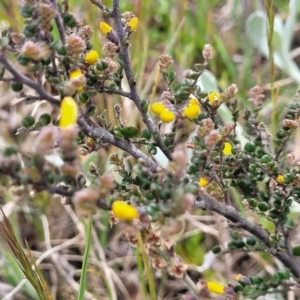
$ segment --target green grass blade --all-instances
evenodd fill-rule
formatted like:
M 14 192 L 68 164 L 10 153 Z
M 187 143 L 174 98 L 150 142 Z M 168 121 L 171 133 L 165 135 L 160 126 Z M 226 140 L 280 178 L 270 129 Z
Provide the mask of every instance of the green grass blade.
M 87 266 L 88 268 L 88 258 L 90 245 L 91 237 L 92 219 L 92 215 L 91 215 L 88 222 L 86 229 L 86 244 L 84 254 L 82 269 L 82 273 L 81 274 L 79 291 L 77 300 L 84 300 L 84 296 L 86 288 Z

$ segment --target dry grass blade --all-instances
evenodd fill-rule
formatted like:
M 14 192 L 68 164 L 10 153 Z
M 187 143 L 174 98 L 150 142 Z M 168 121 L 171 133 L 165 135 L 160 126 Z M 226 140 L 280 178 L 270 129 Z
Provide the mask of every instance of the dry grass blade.
M 52 298 L 48 287 L 42 276 L 42 275 L 37 266 L 33 257 L 27 244 L 26 245 L 29 255 L 29 257 L 27 257 L 19 243 L 15 235 L 12 227 L 2 208 L 0 208 L 0 235 L 1 239 L 5 242 L 12 252 L 12 253 L 21 269 L 24 274 L 28 280 L 36 290 L 38 294 L 42 300 L 52 300 Z

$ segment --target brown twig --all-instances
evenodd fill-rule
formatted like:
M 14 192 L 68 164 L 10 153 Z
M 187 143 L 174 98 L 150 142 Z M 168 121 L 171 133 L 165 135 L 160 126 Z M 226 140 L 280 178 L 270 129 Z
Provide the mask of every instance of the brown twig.
M 292 256 L 288 254 L 283 252 L 279 252 L 274 248 L 272 246 L 270 242 L 270 237 L 268 233 L 263 228 L 256 224 L 252 223 L 246 219 L 234 208 L 230 206 L 222 204 L 212 198 L 206 194 L 202 194 L 198 196 L 195 206 L 200 209 L 209 210 L 213 211 L 223 216 L 227 219 L 234 223 L 239 224 L 239 227 L 247 231 L 252 234 L 263 242 L 267 247 L 269 252 L 276 257 L 287 267 L 288 267 L 296 278 L 300 278 L 300 265 L 299 261 Z
M 119 0 L 113 0 L 113 9 L 111 13 L 111 16 L 114 21 L 115 25 L 115 30 L 118 36 L 120 43 L 120 54 L 122 59 L 124 63 L 124 70 L 130 89 L 131 98 L 129 97 L 135 104 L 141 114 L 143 121 L 147 127 L 151 132 L 158 145 L 169 160 L 173 160 L 170 152 L 166 147 L 163 142 L 163 140 L 158 131 L 157 128 L 149 114 L 143 110 L 142 105 L 142 101 L 140 98 L 137 90 L 135 76 L 132 69 L 131 64 L 131 60 L 129 50 L 129 43 L 124 39 L 126 39 L 123 25 L 121 19 L 119 5 Z
M 61 102 L 46 92 L 42 86 L 38 83 L 30 79 L 24 75 L 16 68 L 9 62 L 4 54 L 0 54 L 0 64 L 1 64 L 14 76 L 14 80 L 15 80 L 28 86 L 35 90 L 40 96 L 43 99 L 54 105 L 59 106 Z
M 156 172 L 158 165 L 154 161 L 141 151 L 138 149 L 129 141 L 122 139 L 116 137 L 103 128 L 96 124 L 91 120 L 81 114 L 78 119 L 78 123 L 83 133 L 90 137 L 94 139 L 99 139 L 105 142 L 112 144 L 121 149 L 127 152 L 135 158 L 140 159 L 146 162 L 152 172 Z

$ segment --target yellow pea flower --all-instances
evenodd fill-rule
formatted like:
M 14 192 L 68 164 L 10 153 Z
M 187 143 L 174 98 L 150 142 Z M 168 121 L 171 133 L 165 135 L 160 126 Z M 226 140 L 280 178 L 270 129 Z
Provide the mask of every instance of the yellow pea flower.
M 72 125 L 76 124 L 78 116 L 78 109 L 77 105 L 75 101 L 72 97 L 64 97 L 62 101 L 61 102 L 61 115 L 59 125 L 59 127 L 63 128 Z
M 138 18 L 136 17 L 132 18 L 127 24 L 130 28 L 131 33 L 132 32 L 137 30 L 138 22 Z
M 223 153 L 225 155 L 231 155 L 232 153 L 232 146 L 229 142 L 225 142 L 224 144 Z
M 197 104 L 190 104 L 192 105 L 188 105 L 183 111 L 183 115 L 188 118 L 191 119 L 193 119 L 197 117 L 201 111 L 200 106 Z
M 91 65 L 97 62 L 97 61 L 99 57 L 98 52 L 94 50 L 91 51 L 85 55 L 84 60 L 87 64 Z
M 217 294 L 225 294 L 225 286 L 216 282 L 210 281 L 207 283 L 207 287 L 210 292 Z
M 189 104 L 194 105 L 199 105 L 199 103 L 197 99 L 193 98 L 192 97 L 189 101 Z
M 284 176 L 280 174 L 279 174 L 276 179 L 277 183 L 279 184 L 283 184 L 284 182 Z
M 160 116 L 160 120 L 165 123 L 168 123 L 174 120 L 175 118 L 175 114 L 172 112 L 166 109 L 165 110 L 161 112 Z
M 70 71 L 69 75 L 70 79 L 74 79 L 75 78 L 83 75 L 81 69 L 74 69 Z
M 210 93 L 209 93 L 207 97 L 209 102 L 211 105 L 215 105 L 217 101 L 219 101 L 221 97 L 221 96 L 218 92 L 214 91 Z
M 112 203 L 112 211 L 115 217 L 124 220 L 129 220 L 134 219 L 139 217 L 139 215 L 138 211 L 135 207 L 131 205 L 126 203 L 125 201 L 118 200 Z
M 154 113 L 158 115 L 159 115 L 166 109 L 165 106 L 161 103 L 155 103 L 153 104 L 152 104 L 151 108 Z
M 74 79 L 78 78 L 79 77 L 83 76 L 83 74 L 81 70 L 82 69 L 76 68 L 78 69 L 74 69 L 69 72 L 69 76 L 71 80 Z M 82 81 L 85 82 L 85 79 L 82 77 L 81 80 L 76 83 L 77 88 L 77 92 L 80 93 L 81 93 L 84 89 L 82 82 Z
M 108 34 L 112 32 L 112 27 L 108 25 L 108 24 L 104 22 L 100 22 L 99 26 L 101 31 L 103 35 L 107 37 Z
M 209 184 L 209 180 L 205 177 L 201 177 L 199 180 L 199 186 L 201 187 L 205 187 Z

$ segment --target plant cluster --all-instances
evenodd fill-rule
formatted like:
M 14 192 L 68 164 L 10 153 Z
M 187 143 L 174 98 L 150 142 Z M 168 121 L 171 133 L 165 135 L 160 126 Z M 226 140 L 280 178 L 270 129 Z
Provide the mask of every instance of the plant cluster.
M 299 126 L 300 104 L 296 97 L 287 107 L 281 127 L 272 135 L 260 116 L 265 95 L 262 88 L 255 86 L 249 92 L 249 107 L 241 111 L 237 95 L 238 89 L 234 83 L 222 92 L 214 91 L 204 92 L 198 83 L 213 56 L 213 48 L 207 44 L 202 51 L 203 60 L 178 76 L 173 69 L 173 58 L 166 54 L 159 57 L 158 63 L 164 87 L 159 100 L 152 103 L 140 98 L 137 88 L 137 77 L 131 68 L 130 44 L 138 27 L 138 18 L 131 12 L 120 13 L 119 0 L 114 0 L 112 10 L 97 0 L 90 1 L 104 12 L 109 21 L 99 23 L 99 28 L 106 41 L 103 47 L 103 58 L 93 47 L 91 40 L 93 32 L 89 25 L 85 25 L 69 11 L 68 2 L 26 0 L 20 12 L 25 23 L 22 33 L 3 30 L 0 40 L 0 80 L 8 83 L 17 96 L 29 103 L 45 100 L 59 109 L 59 115 L 44 113 L 37 119 L 26 115 L 17 133 L 25 136 L 32 132 L 36 132 L 31 153 L 23 151 L 21 145 L 9 145 L 0 151 L 0 177 L 2 190 L 13 185 L 21 186 L 24 193 L 46 191 L 57 196 L 68 205 L 73 205 L 79 217 L 88 217 L 100 210 L 112 211 L 109 219 L 111 226 L 117 224 L 131 245 L 140 249 L 147 277 L 151 299 L 156 299 L 155 272 L 160 271 L 184 281 L 188 290 L 183 299 L 205 299 L 212 293 L 223 295 L 228 299 L 254 298 L 277 291 L 284 292 L 298 285 L 297 280 L 300 276 L 300 247 L 291 238 L 295 226 L 291 211 L 292 204 L 300 202 L 300 186 L 299 163 L 288 149 L 289 141 Z M 189 266 L 176 251 L 176 241 L 183 232 L 189 215 L 199 213 L 199 209 L 212 211 L 227 218 L 231 240 L 227 245 L 214 245 L 212 252 L 219 255 L 234 251 L 253 252 L 267 252 L 285 266 L 271 277 L 237 275 L 225 285 L 212 281 L 203 284 L 194 282 L 189 275 Z M 124 151 L 109 156 L 109 163 L 115 167 L 115 179 L 110 172 L 102 172 L 101 163 L 89 163 L 87 172 L 83 169 L 82 157 L 113 146 Z M 133 102 L 143 122 L 143 127 L 127 126 L 122 117 L 122 98 L 128 98 Z M 100 94 L 113 94 L 118 101 L 113 106 L 115 119 L 108 119 L 106 111 L 99 111 L 94 100 Z M 7 219 L 0 224 L 1 236 L 12 250 L 17 259 L 21 255 L 14 251 L 15 239 L 3 234 L 8 226 Z M 180 141 L 178 131 L 185 126 L 194 129 L 191 140 Z M 231 113 L 231 122 L 224 122 L 218 113 L 220 106 L 227 106 Z M 160 165 L 156 160 L 158 152 L 168 161 L 167 166 Z M 244 124 L 243 140 L 236 132 L 239 122 Z M 128 91 L 123 86 L 124 79 L 128 84 Z M 22 65 L 22 73 L 14 64 Z M 56 29 L 58 38 L 53 34 Z

